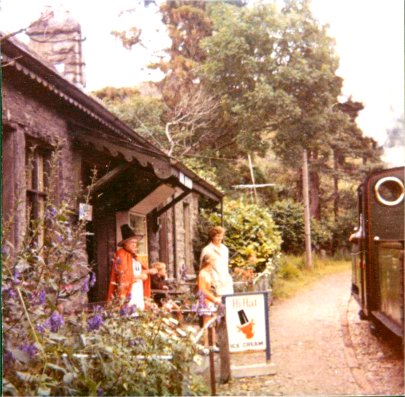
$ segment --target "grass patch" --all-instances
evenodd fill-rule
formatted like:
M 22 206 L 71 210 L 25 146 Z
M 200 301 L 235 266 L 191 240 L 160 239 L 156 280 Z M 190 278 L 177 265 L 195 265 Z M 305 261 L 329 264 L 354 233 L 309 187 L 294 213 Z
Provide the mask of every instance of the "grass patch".
M 305 266 L 305 256 L 295 256 L 287 255 L 282 258 L 273 282 L 272 294 L 274 299 L 284 299 L 292 297 L 298 292 L 319 279 L 326 275 L 349 270 L 352 265 L 348 259 L 323 258 L 316 256 L 313 257 L 313 269 L 307 269 Z

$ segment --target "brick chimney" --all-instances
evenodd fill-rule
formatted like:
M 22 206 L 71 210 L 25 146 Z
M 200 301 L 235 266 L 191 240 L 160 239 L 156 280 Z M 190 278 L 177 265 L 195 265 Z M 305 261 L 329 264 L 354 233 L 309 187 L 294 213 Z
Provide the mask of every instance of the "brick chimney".
M 29 45 L 32 49 L 49 62 L 67 79 L 71 82 L 85 88 L 84 65 L 82 51 L 82 37 L 80 24 L 70 16 L 70 13 L 66 9 L 60 8 L 55 9 L 48 5 L 42 13 L 40 18 L 30 26 L 26 33 L 30 39 Z

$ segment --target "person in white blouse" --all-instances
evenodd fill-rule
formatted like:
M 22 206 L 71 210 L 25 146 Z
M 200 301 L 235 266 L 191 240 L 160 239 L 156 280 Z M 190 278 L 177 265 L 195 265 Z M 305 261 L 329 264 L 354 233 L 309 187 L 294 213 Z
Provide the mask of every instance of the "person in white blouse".
M 200 260 L 207 254 L 211 254 L 214 258 L 213 268 L 212 272 L 213 278 L 213 283 L 216 292 L 219 296 L 233 294 L 233 282 L 232 277 L 229 272 L 229 249 L 222 243 L 225 233 L 225 229 L 220 226 L 214 226 L 209 231 L 210 243 L 204 247 L 201 253 Z

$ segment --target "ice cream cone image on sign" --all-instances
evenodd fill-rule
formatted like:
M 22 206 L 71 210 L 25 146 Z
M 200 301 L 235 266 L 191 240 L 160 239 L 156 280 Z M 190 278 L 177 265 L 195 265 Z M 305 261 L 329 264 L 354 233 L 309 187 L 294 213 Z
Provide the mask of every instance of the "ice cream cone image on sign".
M 239 318 L 241 325 L 242 326 L 238 326 L 238 330 L 244 333 L 244 334 L 247 339 L 251 339 L 254 335 L 253 329 L 254 321 L 255 320 L 249 321 L 248 319 L 244 311 L 245 310 L 239 310 L 238 313 Z

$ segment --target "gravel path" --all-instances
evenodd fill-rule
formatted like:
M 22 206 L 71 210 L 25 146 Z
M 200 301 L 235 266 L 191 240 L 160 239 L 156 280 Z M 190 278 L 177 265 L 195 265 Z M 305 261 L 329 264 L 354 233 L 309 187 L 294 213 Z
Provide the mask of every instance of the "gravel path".
M 267 376 L 233 379 L 229 384 L 218 386 L 217 395 L 286 395 L 290 396 L 305 395 L 316 396 L 379 394 L 377 390 L 372 389 L 377 387 L 365 377 L 361 367 L 356 358 L 355 348 L 347 342 L 350 326 L 341 326 L 348 317 L 350 297 L 350 272 L 343 272 L 325 277 L 291 299 L 275 303 L 270 309 L 270 336 L 272 352 L 272 361 L 276 366 L 276 374 Z M 400 374 L 400 364 L 399 360 L 395 364 L 396 374 Z M 250 352 L 241 359 L 248 364 Z M 362 359 L 367 361 L 367 353 Z M 235 364 L 235 356 L 230 360 Z M 363 333 L 366 337 L 375 338 Z M 357 310 L 354 305 L 351 310 Z M 239 356 L 236 360 L 242 361 Z M 364 322 L 360 325 L 364 328 Z

